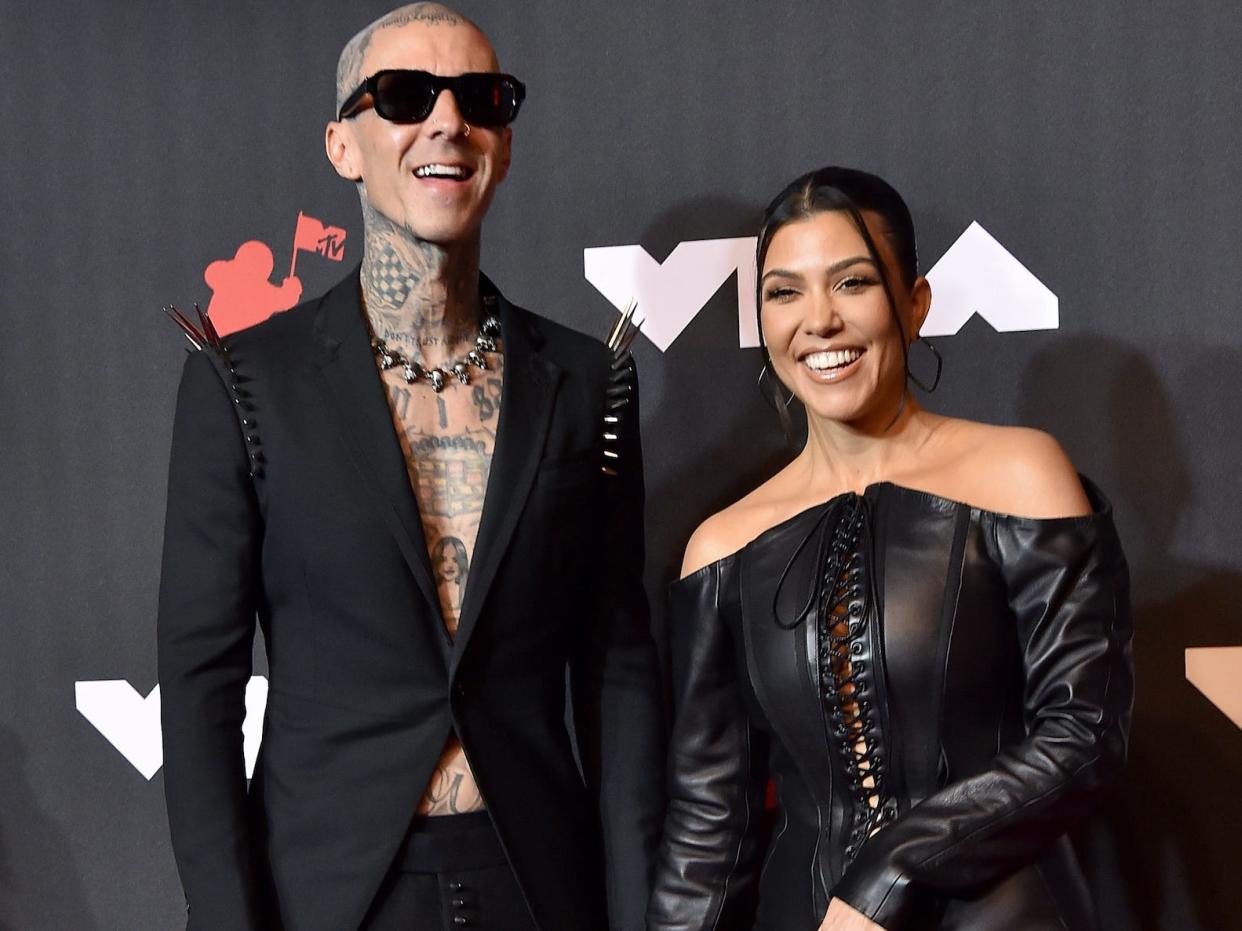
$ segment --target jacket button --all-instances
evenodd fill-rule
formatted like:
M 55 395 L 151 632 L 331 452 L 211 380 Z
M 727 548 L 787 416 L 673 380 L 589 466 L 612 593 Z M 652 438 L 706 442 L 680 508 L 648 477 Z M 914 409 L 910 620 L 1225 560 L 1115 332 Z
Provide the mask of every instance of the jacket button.
M 466 685 L 461 681 L 459 681 L 454 684 L 453 689 L 454 693 L 459 697 L 465 697 L 467 693 Z

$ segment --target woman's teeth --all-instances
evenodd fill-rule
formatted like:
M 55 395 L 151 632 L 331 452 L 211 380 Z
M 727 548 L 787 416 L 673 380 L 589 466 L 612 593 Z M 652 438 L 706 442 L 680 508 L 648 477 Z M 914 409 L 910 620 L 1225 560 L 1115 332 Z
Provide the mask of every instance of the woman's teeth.
M 819 371 L 843 367 L 857 360 L 862 354 L 862 350 L 856 349 L 844 349 L 846 350 L 815 352 L 806 356 L 803 361 L 809 368 Z

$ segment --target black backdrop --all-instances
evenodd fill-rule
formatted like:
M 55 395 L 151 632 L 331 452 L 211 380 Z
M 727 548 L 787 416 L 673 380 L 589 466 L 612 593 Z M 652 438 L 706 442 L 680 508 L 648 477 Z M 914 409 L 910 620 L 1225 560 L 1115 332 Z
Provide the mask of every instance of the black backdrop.
M 1134 569 L 1140 687 L 1129 777 L 1114 804 L 1079 837 L 1110 928 L 1242 928 L 1236 852 L 1242 839 L 1242 732 L 1184 677 L 1185 648 L 1239 645 L 1235 601 L 1242 565 L 1242 432 L 1234 422 L 1242 347 L 1236 316 L 1242 195 L 1242 21 L 1233 2 L 764 2 L 725 4 L 462 0 L 531 92 L 515 133 L 514 168 L 488 220 L 483 266 L 513 300 L 601 336 L 615 311 L 584 276 L 584 248 L 639 244 L 660 262 L 681 242 L 753 235 L 760 206 L 791 176 L 826 162 L 869 168 L 891 179 L 911 202 L 928 267 L 976 220 L 1059 298 L 1060 328 L 1000 334 L 979 317 L 939 343 L 947 372 L 932 406 L 949 414 L 1049 428 L 1113 498 Z M 306 296 L 320 292 L 358 258 L 361 232 L 355 191 L 335 177 L 322 154 L 322 128 L 332 109 L 334 60 L 345 39 L 388 6 L 380 2 L 171 3 L 68 0 L 54 6 L 0 1 L 0 124 L 3 128 L 0 364 L 0 928 L 175 928 L 184 915 L 162 807 L 162 776 L 139 773 L 159 765 L 153 633 L 167 450 L 183 342 L 157 308 L 211 299 L 202 271 L 250 239 L 269 244 L 282 279 L 299 211 L 347 230 L 344 264 L 307 252 L 297 258 Z M 738 296 L 728 280 L 665 352 L 639 338 L 649 492 L 649 586 L 658 611 L 690 530 L 790 454 L 774 416 L 754 388 L 758 354 L 737 344 Z

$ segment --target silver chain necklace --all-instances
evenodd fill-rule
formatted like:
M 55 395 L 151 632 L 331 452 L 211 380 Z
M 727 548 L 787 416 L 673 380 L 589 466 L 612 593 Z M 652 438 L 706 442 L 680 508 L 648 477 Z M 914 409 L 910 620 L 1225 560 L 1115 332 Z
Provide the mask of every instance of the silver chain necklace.
M 490 368 L 485 353 L 501 353 L 497 340 L 501 333 L 501 325 L 496 313 L 496 298 L 494 294 L 487 294 L 482 297 L 484 317 L 472 350 L 440 367 L 428 368 L 418 361 L 410 359 L 398 350 L 389 348 L 382 338 L 372 335 L 371 346 L 383 372 L 397 367 L 402 369 L 401 375 L 408 385 L 421 381 L 429 385 L 435 393 L 440 393 L 452 377 L 464 386 L 471 383 L 471 367 L 483 372 Z

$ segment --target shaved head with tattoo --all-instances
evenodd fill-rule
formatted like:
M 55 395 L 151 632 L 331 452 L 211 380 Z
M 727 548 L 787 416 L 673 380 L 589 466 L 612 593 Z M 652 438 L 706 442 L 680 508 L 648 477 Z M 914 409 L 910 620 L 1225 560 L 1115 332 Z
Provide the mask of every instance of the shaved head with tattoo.
M 328 161 L 358 191 L 364 236 L 360 266 L 331 290 L 190 358 L 179 400 L 170 479 L 161 616 L 161 671 L 169 819 L 193 928 L 411 929 L 642 929 L 663 809 L 662 694 L 643 585 L 643 492 L 634 365 L 628 354 L 511 304 L 479 269 L 484 218 L 511 165 L 513 123 L 526 94 L 525 84 L 504 72 L 489 37 L 464 15 L 438 3 L 413 3 L 379 17 L 348 40 L 337 61 L 335 113 L 323 133 Z M 238 723 L 256 620 L 264 631 L 271 679 L 262 747 L 249 791 L 233 763 L 242 757 Z

